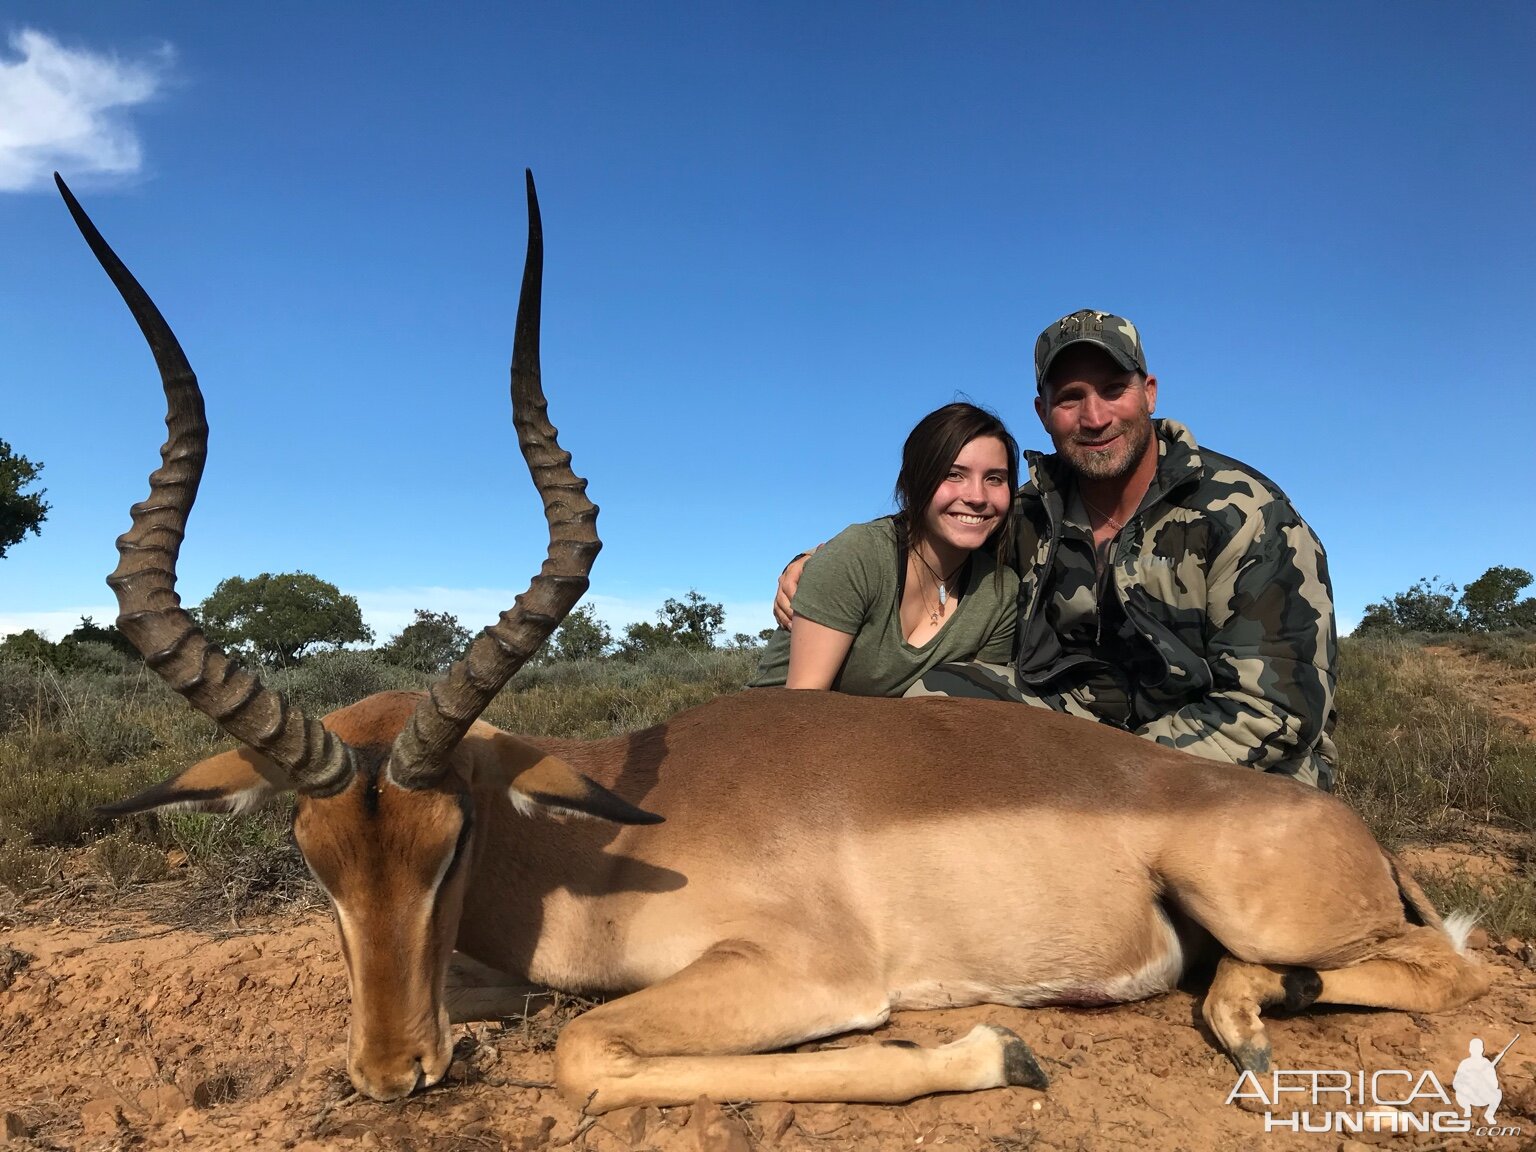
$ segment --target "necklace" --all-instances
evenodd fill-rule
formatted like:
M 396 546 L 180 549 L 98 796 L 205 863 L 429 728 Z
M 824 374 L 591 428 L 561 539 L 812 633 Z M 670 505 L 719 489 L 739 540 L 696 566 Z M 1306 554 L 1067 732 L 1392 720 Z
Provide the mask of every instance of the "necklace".
M 1079 494 L 1086 508 L 1092 513 L 1096 515 L 1103 521 L 1107 523 L 1117 532 L 1124 528 L 1124 522 L 1119 520 L 1105 512 L 1087 499 L 1086 495 L 1079 490 Z
M 937 625 L 945 612 L 948 597 L 947 582 L 952 579 L 964 564 L 964 560 L 957 564 L 948 576 L 943 576 L 929 564 L 919 549 L 913 548 L 912 554 L 934 578 L 937 583 L 938 604 L 936 609 L 930 612 L 930 622 Z

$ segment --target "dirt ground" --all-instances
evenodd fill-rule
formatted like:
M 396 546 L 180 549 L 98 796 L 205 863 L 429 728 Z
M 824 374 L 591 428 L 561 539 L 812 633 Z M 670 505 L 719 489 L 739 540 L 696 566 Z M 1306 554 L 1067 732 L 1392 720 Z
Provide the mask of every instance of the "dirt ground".
M 457 1058 L 445 1084 L 397 1104 L 377 1104 L 354 1094 L 345 1074 L 347 983 L 329 915 L 317 909 L 220 929 L 178 925 L 178 880 L 133 890 L 132 899 L 35 906 L 0 922 L 0 1143 L 20 1148 L 521 1150 L 566 1147 L 597 1150 L 908 1149 L 1080 1150 L 1354 1149 L 1381 1145 L 1428 1150 L 1532 1148 L 1536 1141 L 1536 953 L 1527 942 L 1477 939 L 1479 959 L 1498 975 L 1488 996 L 1454 1013 L 1431 1017 L 1388 1012 L 1324 1010 L 1269 1022 L 1278 1068 L 1432 1071 L 1447 1088 L 1471 1038 L 1480 1036 L 1491 1055 L 1521 1033 L 1498 1069 L 1504 1096 L 1496 1121 L 1520 1134 L 1305 1135 L 1266 1130 L 1264 1117 L 1225 1103 L 1236 1076 L 1199 1021 L 1197 990 L 1101 1010 L 980 1008 L 899 1015 L 875 1036 L 932 1044 L 960 1037 L 981 1020 L 1009 1026 L 1031 1045 L 1053 1081 L 1048 1090 L 1007 1089 L 923 1099 L 904 1106 L 754 1104 L 626 1110 L 589 1121 L 548 1087 L 559 1009 L 544 1006 L 522 1019 L 456 1025 Z M 1510 863 L 1497 840 L 1405 852 L 1410 867 L 1502 872 Z M 1516 716 L 1536 715 L 1522 696 L 1511 703 Z M 1460 672 L 1487 673 L 1463 662 Z
M 923 1099 L 905 1106 L 771 1105 L 625 1110 L 591 1124 L 549 1088 L 557 1008 L 540 1008 L 527 1018 L 457 1025 L 457 1059 L 446 1083 L 399 1104 L 380 1105 L 353 1094 L 345 1074 L 346 980 L 329 916 L 317 909 L 217 931 L 167 925 L 155 908 L 176 906 L 174 882 L 138 889 L 132 903 L 58 910 L 51 920 L 32 915 L 0 934 L 1 1141 L 32 1148 L 363 1149 L 693 1149 L 734 1152 L 760 1147 L 821 1150 L 947 1147 L 996 1150 L 1344 1148 L 1342 1137 L 1265 1132 L 1263 1117 L 1224 1103 L 1236 1077 L 1199 1022 L 1197 996 L 1182 991 L 1143 1003 L 1102 1010 L 980 1008 L 899 1015 L 876 1036 L 935 1043 L 957 1038 L 983 1019 L 1012 1028 L 1033 1047 L 1053 1081 L 1047 1092 L 1009 1089 Z M 1390 1012 L 1325 1010 L 1270 1023 L 1278 1067 L 1314 1069 L 1433 1071 L 1447 1087 L 1473 1035 L 1492 1053 L 1523 1032 L 1499 1070 L 1504 1097 L 1497 1123 L 1522 1127 L 1521 1136 L 1382 1136 L 1379 1140 L 1413 1149 L 1536 1147 L 1536 976 L 1525 941 L 1480 942 L 1479 956 L 1499 977 L 1491 994 L 1455 1013 L 1430 1018 Z M 1435 848 L 1432 864 L 1444 866 L 1450 853 L 1484 860 L 1496 848 Z

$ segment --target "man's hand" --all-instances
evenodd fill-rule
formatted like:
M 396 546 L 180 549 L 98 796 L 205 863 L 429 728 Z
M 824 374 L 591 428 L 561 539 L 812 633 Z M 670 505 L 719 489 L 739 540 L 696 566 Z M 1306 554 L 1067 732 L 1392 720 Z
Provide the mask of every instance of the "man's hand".
M 780 626 L 788 629 L 793 627 L 793 614 L 792 601 L 807 559 L 819 546 L 795 557 L 785 568 L 779 579 L 773 607 L 774 617 Z

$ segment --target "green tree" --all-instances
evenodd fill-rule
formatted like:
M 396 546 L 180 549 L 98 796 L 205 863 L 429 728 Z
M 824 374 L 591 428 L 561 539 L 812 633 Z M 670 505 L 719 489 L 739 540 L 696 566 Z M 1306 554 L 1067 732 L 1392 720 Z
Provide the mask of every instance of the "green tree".
M 701 650 L 713 647 L 715 639 L 724 629 L 723 605 L 705 600 L 701 594 L 691 589 L 682 601 L 669 597 L 657 614 L 659 623 L 655 624 L 639 622 L 628 625 L 618 647 L 618 655 L 631 658 L 666 648 Z
M 755 649 L 761 647 L 774 636 L 776 629 L 767 628 L 760 630 L 756 635 L 740 632 L 734 633 L 730 646 L 739 649 Z
M 310 650 L 372 640 L 374 634 L 363 622 L 356 598 L 344 594 L 334 585 L 305 572 L 274 574 L 264 573 L 253 579 L 232 577 L 222 581 L 196 611 L 208 636 L 224 647 L 254 654 L 264 662 L 284 665 L 295 662 Z
M 1516 596 L 1533 582 L 1533 575 L 1524 569 L 1504 566 L 1493 566 L 1476 580 L 1466 586 L 1461 595 L 1460 604 L 1468 630 L 1489 632 L 1521 627 L 1536 627 L 1536 598 L 1517 601 Z
M 432 613 L 423 609 L 414 609 L 415 620 L 379 649 L 380 655 L 392 663 L 426 672 L 441 672 L 462 656 L 473 636 L 454 615 L 447 613 Z
M 8 549 L 22 540 L 27 533 L 40 534 L 40 525 L 46 518 L 49 507 L 42 499 L 45 489 L 26 494 L 22 491 L 35 481 L 42 468 L 42 464 L 35 464 L 23 456 L 14 453 L 6 441 L 0 439 L 0 558 L 4 557 Z
M 90 616 L 82 616 L 80 625 L 62 639 L 61 644 L 76 645 L 83 643 L 98 643 L 106 645 L 123 654 L 136 657 L 140 654 L 132 644 L 114 625 L 101 626 L 96 624 Z
M 1422 578 L 1409 589 L 1380 602 L 1367 605 L 1364 617 L 1355 632 L 1359 635 L 1399 632 L 1454 632 L 1464 629 L 1465 618 L 1457 602 L 1458 587 L 1453 584 L 1441 582 L 1439 576 L 1432 578 Z
M 63 662 L 59 647 L 34 630 L 27 629 L 20 632 L 7 635 L 0 642 L 0 661 L 29 663 L 37 661 L 57 667 Z
M 698 591 L 690 589 L 682 602 L 669 597 L 658 614 L 664 626 L 675 635 L 682 646 L 697 649 L 705 649 L 713 646 L 716 638 L 724 629 L 724 612 L 721 604 L 706 601 Z
M 592 604 L 581 604 L 569 614 L 550 638 L 545 650 L 548 660 L 567 661 L 601 658 L 613 645 L 614 639 L 608 624 L 597 617 Z

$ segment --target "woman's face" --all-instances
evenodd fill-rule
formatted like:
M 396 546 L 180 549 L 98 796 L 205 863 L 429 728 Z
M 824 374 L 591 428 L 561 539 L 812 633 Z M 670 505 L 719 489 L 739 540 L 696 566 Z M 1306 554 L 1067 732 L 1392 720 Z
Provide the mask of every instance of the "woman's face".
M 1000 525 L 1013 497 L 1009 482 L 1007 453 L 1002 441 L 995 437 L 983 436 L 970 441 L 961 449 L 924 513 L 924 522 L 930 540 L 944 543 L 957 550 L 971 551 L 984 543 Z

